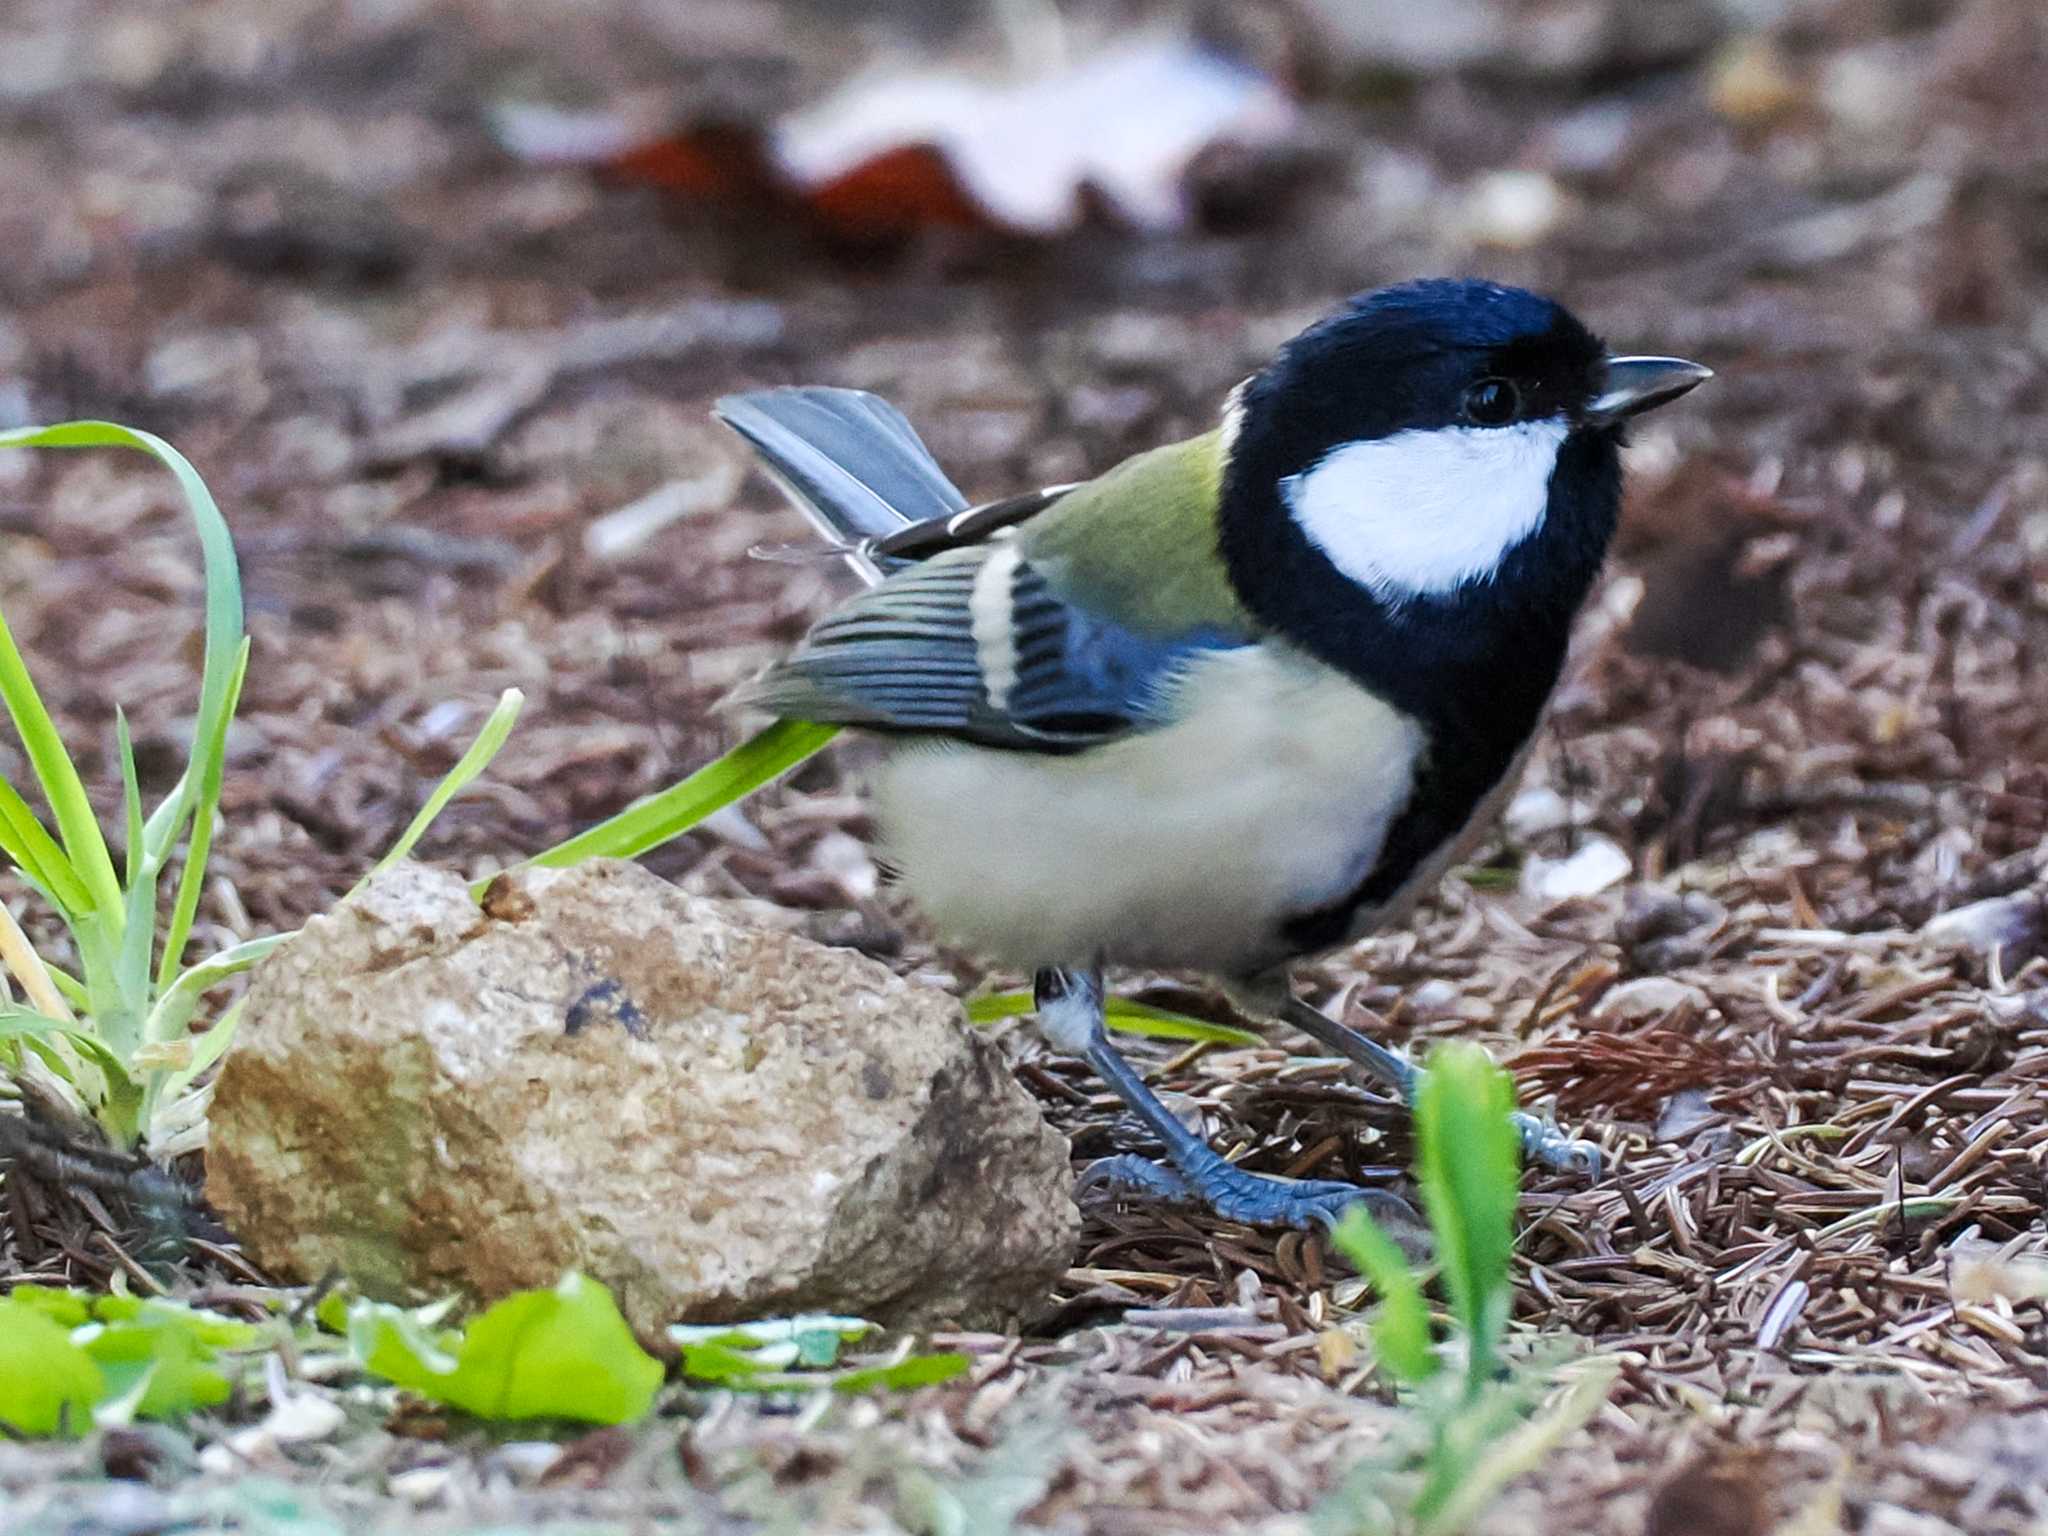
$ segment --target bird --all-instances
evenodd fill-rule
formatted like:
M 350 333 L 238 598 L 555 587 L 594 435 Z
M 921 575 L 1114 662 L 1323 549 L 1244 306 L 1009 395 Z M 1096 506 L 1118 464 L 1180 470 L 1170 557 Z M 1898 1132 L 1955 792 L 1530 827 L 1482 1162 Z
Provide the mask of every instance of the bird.
M 1711 378 L 1711 369 L 1673 356 L 1617 356 L 1555 299 L 1485 281 L 1436 277 L 1359 293 L 1285 343 L 1265 366 L 1230 391 L 1211 430 L 1136 454 L 1093 478 L 971 506 L 895 407 L 865 391 L 793 385 L 725 397 L 715 410 L 864 584 L 726 703 L 872 734 L 885 744 L 871 787 L 881 858 L 945 942 L 1032 975 L 1037 1027 L 1051 1046 L 1085 1060 L 1160 1141 L 1166 1159 L 1110 1158 L 1087 1173 L 1207 1207 L 1227 1221 L 1301 1227 L 1331 1221 L 1370 1192 L 1342 1180 L 1288 1180 L 1237 1168 L 1181 1123 L 1112 1043 L 1105 1027 L 1106 967 L 1206 972 L 1249 1017 L 1293 1025 L 1412 1100 L 1420 1076 L 1407 1058 L 1297 997 L 1288 967 L 1398 921 L 1483 834 L 1523 766 L 1618 521 L 1627 425 Z M 1553 1166 L 1598 1174 L 1598 1147 L 1517 1111 L 1524 1152 Z

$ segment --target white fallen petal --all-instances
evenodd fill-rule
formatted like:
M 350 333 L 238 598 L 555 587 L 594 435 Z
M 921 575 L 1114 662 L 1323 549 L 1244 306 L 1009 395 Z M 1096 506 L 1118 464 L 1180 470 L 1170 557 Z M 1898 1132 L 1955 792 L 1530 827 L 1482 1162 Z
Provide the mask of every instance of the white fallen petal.
M 775 137 L 775 157 L 798 187 L 821 187 L 884 154 L 915 145 L 931 145 L 958 178 L 964 190 L 994 221 L 1023 232 L 1052 235 L 1078 222 L 1083 187 L 1096 187 L 1127 220 L 1144 228 L 1173 229 L 1186 221 L 1184 174 L 1197 155 L 1217 142 L 1271 143 L 1293 128 L 1296 110 L 1285 95 L 1261 74 L 1182 39 L 1154 38 L 1102 51 L 1065 70 L 1015 82 L 939 74 L 876 72 L 858 78 L 824 101 L 782 123 Z
M 302 1389 L 273 1395 L 273 1406 L 260 1422 L 231 1432 L 223 1441 L 203 1448 L 199 1460 L 203 1469 L 218 1476 L 236 1472 L 277 1460 L 279 1446 L 328 1439 L 341 1428 L 347 1415 L 338 1403 L 321 1393 Z
M 1521 887 L 1525 895 L 1545 903 L 1590 897 L 1602 892 L 1628 876 L 1632 867 L 1628 856 L 1613 840 L 1598 837 L 1587 840 L 1572 854 L 1562 859 L 1531 859 L 1523 868 Z

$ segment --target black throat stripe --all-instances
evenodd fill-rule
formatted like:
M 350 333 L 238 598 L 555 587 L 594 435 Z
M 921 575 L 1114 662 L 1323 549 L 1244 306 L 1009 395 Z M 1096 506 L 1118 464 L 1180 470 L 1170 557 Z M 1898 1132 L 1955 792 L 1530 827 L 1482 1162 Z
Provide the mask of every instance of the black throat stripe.
M 1284 959 L 1314 953 L 1354 938 L 1359 915 L 1394 896 L 1436 851 L 1458 835 L 1522 753 L 1562 670 L 1573 620 L 1600 567 L 1619 507 L 1620 460 L 1612 434 L 1575 431 L 1560 450 L 1544 520 L 1536 532 L 1509 553 L 1491 577 L 1443 595 L 1385 604 L 1337 570 L 1284 512 L 1272 464 L 1239 458 L 1224 503 L 1219 543 L 1226 566 L 1245 604 L 1262 622 L 1421 723 L 1427 741 L 1406 806 L 1386 829 L 1378 859 L 1356 887 L 1334 900 L 1284 920 L 1275 937 Z

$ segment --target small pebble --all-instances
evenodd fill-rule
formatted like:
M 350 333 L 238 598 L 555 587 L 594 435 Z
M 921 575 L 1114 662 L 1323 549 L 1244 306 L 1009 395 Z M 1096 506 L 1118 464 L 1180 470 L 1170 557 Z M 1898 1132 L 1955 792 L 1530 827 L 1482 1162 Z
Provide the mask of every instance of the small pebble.
M 1567 212 L 1567 200 L 1555 180 L 1538 171 L 1501 170 L 1480 177 L 1467 192 L 1461 225 L 1467 237 L 1481 245 L 1505 249 L 1526 249 L 1542 243 L 1561 225 Z

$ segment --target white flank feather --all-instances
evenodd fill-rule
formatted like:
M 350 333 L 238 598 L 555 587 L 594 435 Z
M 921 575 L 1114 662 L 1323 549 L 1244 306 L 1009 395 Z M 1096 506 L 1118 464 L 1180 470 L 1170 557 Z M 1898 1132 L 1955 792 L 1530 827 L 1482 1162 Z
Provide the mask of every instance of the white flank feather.
M 1028 968 L 1049 964 L 1088 965 L 1104 950 L 1113 962 L 1237 971 L 1278 958 L 1262 951 L 1281 917 L 1331 901 L 1356 885 L 1375 861 L 1387 826 L 1410 794 L 1412 765 L 1425 740 L 1420 725 L 1334 671 L 1275 643 L 1216 653 L 1194 664 L 1177 687 L 1177 723 L 1071 756 L 1046 756 L 933 741 L 902 745 L 887 759 L 876 785 L 883 846 L 913 897 L 948 938 L 987 957 Z

